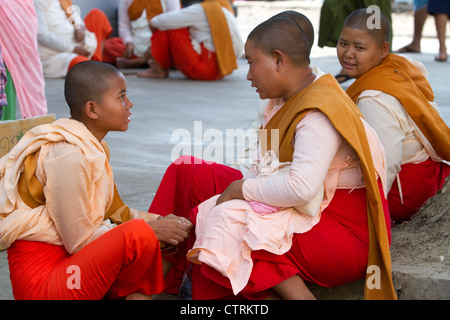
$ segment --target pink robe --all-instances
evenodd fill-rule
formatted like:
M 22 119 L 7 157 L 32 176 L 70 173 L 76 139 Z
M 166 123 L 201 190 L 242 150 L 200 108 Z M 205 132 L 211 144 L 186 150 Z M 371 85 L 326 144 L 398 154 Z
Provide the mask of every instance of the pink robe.
M 16 91 L 22 118 L 28 118 L 47 114 L 47 103 L 45 95 L 45 81 L 43 76 L 42 67 L 37 48 L 37 34 L 38 32 L 37 19 L 34 9 L 33 0 L 0 0 L 0 45 L 2 49 L 3 58 L 12 77 Z

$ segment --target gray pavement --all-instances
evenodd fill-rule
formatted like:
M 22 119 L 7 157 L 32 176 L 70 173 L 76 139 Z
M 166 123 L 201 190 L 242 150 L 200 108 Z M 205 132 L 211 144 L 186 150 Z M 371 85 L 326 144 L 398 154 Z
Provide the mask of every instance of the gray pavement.
M 220 151 L 226 144 L 227 130 L 248 129 L 257 116 L 258 97 L 254 89 L 246 79 L 247 65 L 245 59 L 239 59 L 239 69 L 221 81 L 209 82 L 187 80 L 177 71 L 171 71 L 170 78 L 161 80 L 137 78 L 135 70 L 124 70 L 128 84 L 128 95 L 134 105 L 128 132 L 112 132 L 106 137 L 111 153 L 111 161 L 119 191 L 125 203 L 134 208 L 147 211 L 163 174 L 176 155 L 175 151 L 183 148 L 184 152 L 230 165 L 225 157 L 227 152 L 213 154 L 209 151 L 214 147 Z M 422 53 L 411 55 L 414 59 L 423 62 L 429 73 L 429 78 L 444 120 L 450 125 L 450 103 L 449 84 L 450 62 L 440 63 L 433 61 L 438 48 L 433 19 L 430 17 L 425 25 Z M 258 23 L 279 12 L 289 9 L 297 10 L 307 15 L 314 24 L 317 36 L 320 8 L 320 1 L 300 1 L 244 2 L 236 1 L 238 8 L 238 22 L 244 39 Z M 68 110 L 63 97 L 63 79 L 46 79 L 46 88 L 49 113 L 54 113 L 59 118 L 68 116 Z M 413 20 L 411 12 L 393 14 L 394 36 L 394 50 L 408 43 L 412 37 Z M 312 52 L 312 65 L 317 66 L 322 70 L 334 74 L 340 70 L 334 48 L 319 48 L 315 46 Z M 0 299 L 13 299 L 9 277 L 6 251 L 0 253 Z

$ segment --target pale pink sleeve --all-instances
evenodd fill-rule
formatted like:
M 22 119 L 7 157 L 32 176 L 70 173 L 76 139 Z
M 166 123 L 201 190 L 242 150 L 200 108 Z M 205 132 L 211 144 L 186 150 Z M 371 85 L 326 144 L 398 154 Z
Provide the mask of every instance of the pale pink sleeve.
M 316 195 L 324 181 L 332 161 L 343 140 L 342 137 L 323 113 L 315 111 L 310 113 L 297 124 L 294 140 L 294 150 L 293 159 L 289 175 L 274 175 L 261 178 L 253 178 L 245 180 L 243 187 L 244 198 L 249 201 L 252 200 L 262 202 L 270 205 L 283 207 L 298 206 L 307 203 Z

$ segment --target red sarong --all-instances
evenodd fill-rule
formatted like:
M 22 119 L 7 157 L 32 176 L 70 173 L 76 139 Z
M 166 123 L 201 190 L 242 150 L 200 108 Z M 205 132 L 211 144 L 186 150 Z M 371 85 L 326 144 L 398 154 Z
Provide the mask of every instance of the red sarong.
M 297 274 L 306 282 L 313 283 L 325 287 L 332 287 L 352 282 L 364 278 L 366 273 L 369 245 L 369 237 L 366 206 L 367 208 L 365 188 L 352 190 L 337 190 L 330 204 L 322 213 L 320 222 L 309 231 L 302 234 L 294 234 L 291 249 L 283 255 L 276 255 L 263 250 L 253 251 L 252 256 L 254 266 L 247 285 L 238 296 L 234 296 L 228 279 L 206 264 L 193 265 L 192 272 L 192 296 L 193 300 L 216 299 L 263 299 L 271 295 L 273 286 Z M 387 202 L 382 195 L 383 204 L 388 235 L 390 242 L 390 225 Z M 380 193 L 382 189 L 380 185 Z
M 391 218 L 396 224 L 410 219 L 416 213 L 417 213 L 429 198 L 434 196 L 438 190 L 442 189 L 446 179 L 450 173 L 450 166 L 443 162 L 436 162 L 429 159 L 421 163 L 415 164 L 410 163 L 402 165 L 399 174 L 402 193 L 402 199 L 400 196 L 397 179 L 395 179 L 388 195 L 389 207 Z
M 123 57 L 126 49 L 126 47 L 123 41 L 120 37 L 111 37 L 106 40 L 104 44 L 104 48 L 102 57 L 103 61 L 104 62 L 108 63 L 113 64 L 115 63 L 117 58 L 119 57 Z
M 253 252 L 254 267 L 247 285 L 238 297 L 234 296 L 228 279 L 206 264 L 192 265 L 192 299 L 235 299 L 239 298 L 256 299 L 265 298 L 271 294 L 272 287 L 296 274 L 300 275 L 305 281 L 328 287 L 351 282 L 362 278 L 366 275 L 369 236 L 368 231 L 366 194 L 365 189 L 337 190 L 330 204 L 322 213 L 321 221 L 309 231 L 303 234 L 295 234 L 291 250 L 283 255 L 275 255 L 263 250 Z M 233 181 L 243 178 L 238 170 L 217 163 L 209 164 L 203 161 L 199 164 L 187 165 L 189 164 L 171 165 L 164 176 L 149 211 L 163 215 L 170 213 L 190 218 L 194 224 L 198 212 L 197 207 L 200 203 L 221 192 Z M 189 264 L 186 259 L 186 254 L 196 240 L 194 232 L 185 246 L 180 246 L 177 255 L 162 257 L 174 263 L 174 267 L 166 278 L 166 292 L 177 293 L 183 275 Z M 387 203 L 380 185 L 380 190 L 388 233 L 390 241 L 390 220 Z M 182 160 L 195 161 L 200 161 L 192 157 L 182 157 Z
M 33 241 L 17 240 L 8 250 L 8 259 L 13 292 L 15 300 L 32 299 L 54 300 L 65 299 L 70 300 L 79 299 L 94 300 L 106 298 L 111 299 L 119 299 L 135 292 L 139 292 L 149 295 L 161 292 L 164 284 L 159 243 L 153 231 L 144 220 L 130 220 L 110 230 L 71 256 L 63 246 Z
M 148 211 L 154 213 L 165 216 L 171 213 L 188 218 L 195 224 L 197 212 L 198 214 L 197 206 L 204 201 L 215 195 L 223 192 L 232 181 L 242 179 L 242 175 L 240 171 L 227 166 L 212 162 L 208 163 L 200 159 L 189 156 L 182 156 L 169 166 L 164 175 L 150 207 Z M 186 260 L 186 253 L 193 245 L 195 241 L 195 230 L 192 228 L 189 240 L 185 243 L 179 245 L 177 254 L 164 256 L 162 258 L 172 262 L 174 266 L 165 278 L 166 285 L 164 292 L 177 294 L 184 273 L 190 263 Z
M 157 30 L 152 34 L 151 43 L 151 53 L 154 58 L 162 68 L 167 69 L 174 67 L 184 74 L 188 78 L 196 80 L 217 80 L 223 78 L 222 74 L 220 73 L 216 57 L 216 53 L 208 50 L 201 43 L 201 54 L 199 54 L 193 49 L 188 28 L 181 28 L 183 29 L 169 30 L 165 31 Z

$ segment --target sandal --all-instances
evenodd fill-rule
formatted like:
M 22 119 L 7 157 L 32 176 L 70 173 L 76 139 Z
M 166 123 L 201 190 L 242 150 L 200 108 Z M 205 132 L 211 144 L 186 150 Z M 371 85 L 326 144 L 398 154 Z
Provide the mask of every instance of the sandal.
M 397 53 L 420 53 L 421 51 L 414 50 L 408 46 L 404 46 L 406 47 L 401 48 L 394 52 Z

